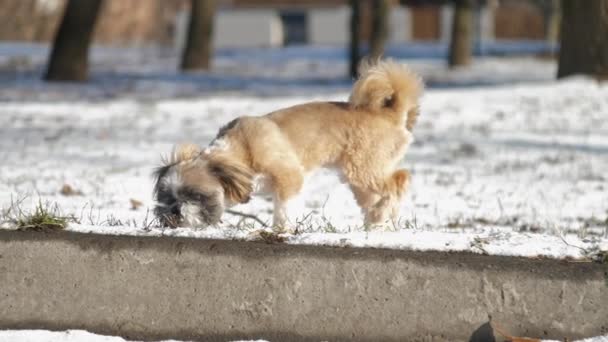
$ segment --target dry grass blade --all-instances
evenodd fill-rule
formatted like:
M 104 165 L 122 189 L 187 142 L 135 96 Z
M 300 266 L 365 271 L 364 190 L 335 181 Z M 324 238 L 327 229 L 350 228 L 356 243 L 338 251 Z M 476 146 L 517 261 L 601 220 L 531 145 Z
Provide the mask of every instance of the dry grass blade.
M 261 240 L 269 244 L 282 243 L 286 241 L 286 237 L 278 233 L 269 231 L 262 230 L 259 233 Z
M 51 231 L 61 230 L 66 228 L 69 222 L 73 220 L 72 218 L 59 215 L 57 207 L 51 207 L 50 205 L 39 202 L 32 213 L 23 213 L 20 209 L 15 221 L 17 230 Z

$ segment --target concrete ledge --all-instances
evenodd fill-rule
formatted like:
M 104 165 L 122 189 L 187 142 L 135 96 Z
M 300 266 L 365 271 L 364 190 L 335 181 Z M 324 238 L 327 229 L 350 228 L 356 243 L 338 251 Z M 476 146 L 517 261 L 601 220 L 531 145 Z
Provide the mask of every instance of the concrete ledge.
M 0 329 L 16 328 L 81 329 L 133 339 L 152 339 L 169 338 L 220 341 L 248 338 L 263 338 L 273 341 L 448 341 L 489 340 L 487 323 L 489 314 L 513 334 L 557 339 L 587 337 L 608 332 L 608 290 L 606 265 L 454 253 L 428 253 L 374 249 L 334 248 L 245 242 L 167 238 L 104 236 L 69 233 L 40 233 L 0 231 Z

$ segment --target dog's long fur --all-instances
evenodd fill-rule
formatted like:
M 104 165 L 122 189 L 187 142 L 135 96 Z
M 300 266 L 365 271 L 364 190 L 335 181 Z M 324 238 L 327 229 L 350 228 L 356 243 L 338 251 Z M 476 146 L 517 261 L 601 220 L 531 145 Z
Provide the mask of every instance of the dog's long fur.
M 336 168 L 349 185 L 365 216 L 365 224 L 370 225 L 381 223 L 397 215 L 397 205 L 408 187 L 410 176 L 408 170 L 395 170 L 413 138 L 411 132 L 419 112 L 418 102 L 423 90 L 422 80 L 405 66 L 392 61 L 383 61 L 376 63 L 363 63 L 360 68 L 360 75 L 354 86 L 348 102 L 313 102 L 282 109 L 260 117 L 242 116 L 221 128 L 215 140 L 204 150 L 190 144 L 177 147 L 172 155 L 156 173 L 155 197 L 158 202 L 155 213 L 165 225 L 205 226 L 218 223 L 225 208 L 235 204 L 247 202 L 253 190 L 254 176 L 262 175 L 275 200 L 274 225 L 282 229 L 286 224 L 285 203 L 300 191 L 306 174 L 319 167 Z

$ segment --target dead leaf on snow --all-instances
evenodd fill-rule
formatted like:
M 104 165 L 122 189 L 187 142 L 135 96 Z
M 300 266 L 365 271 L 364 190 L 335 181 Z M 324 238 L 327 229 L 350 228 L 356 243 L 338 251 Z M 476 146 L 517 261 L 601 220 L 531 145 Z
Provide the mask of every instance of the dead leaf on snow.
M 130 201 L 131 206 L 131 210 L 136 210 L 142 206 L 143 204 L 144 203 L 138 200 L 134 199 L 131 198 Z
M 75 190 L 72 186 L 68 184 L 64 184 L 60 190 L 61 195 L 68 196 L 81 196 L 84 194 L 79 190 Z

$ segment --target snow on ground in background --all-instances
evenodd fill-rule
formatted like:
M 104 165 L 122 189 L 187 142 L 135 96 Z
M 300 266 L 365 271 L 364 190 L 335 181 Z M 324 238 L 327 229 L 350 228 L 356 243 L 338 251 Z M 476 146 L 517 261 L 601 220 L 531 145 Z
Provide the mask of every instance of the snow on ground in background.
M 345 49 L 340 47 L 321 47 L 299 46 L 277 49 L 220 50 L 214 55 L 212 71 L 183 74 L 178 73 L 179 53 L 172 49 L 153 47 L 121 48 L 99 47 L 92 48 L 90 82 L 84 85 L 47 83 L 41 81 L 49 48 L 44 44 L 18 43 L 0 43 L 0 100 L 28 99 L 47 101 L 81 100 L 84 96 L 89 100 L 104 101 L 111 98 L 136 98 L 144 100 L 155 100 L 162 98 L 209 96 L 213 94 L 222 94 L 266 96 L 316 94 L 324 94 L 330 91 L 348 92 L 352 80 L 346 75 L 348 68 Z M 471 67 L 448 70 L 444 58 L 436 58 L 445 55 L 446 44 L 414 43 L 388 49 L 387 56 L 400 59 L 408 58 L 412 67 L 424 77 L 428 85 L 434 87 L 477 86 L 518 82 L 548 82 L 554 79 L 556 72 L 556 62 L 529 57 L 511 58 L 505 63 L 505 58 L 493 57 L 479 57 Z M 521 49 L 509 42 L 497 42 L 494 49 L 501 55 L 515 50 L 537 52 L 544 51 L 540 46 L 520 41 Z
M 401 209 L 401 219 L 392 227 L 396 232 L 364 232 L 361 226 L 361 215 L 347 187 L 330 171 L 320 170 L 307 179 L 302 193 L 289 206 L 291 222 L 303 233 L 288 238 L 289 243 L 486 252 L 492 254 L 563 257 L 582 257 L 582 249 L 608 249 L 608 184 L 608 88 L 589 80 L 576 78 L 565 81 L 454 89 L 429 89 L 423 99 L 422 115 L 414 132 L 416 139 L 402 164 L 412 172 L 413 183 Z M 88 90 L 71 85 L 45 85 L 14 82 L 0 94 L 0 143 L 0 208 L 7 209 L 14 202 L 23 200 L 21 206 L 26 210 L 41 201 L 57 204 L 63 214 L 74 215 L 81 224 L 70 224 L 69 230 L 108 234 L 191 236 L 211 238 L 252 239 L 253 222 L 240 222 L 239 217 L 227 217 L 221 227 L 202 230 L 151 228 L 152 186 L 151 171 L 175 143 L 189 141 L 207 145 L 220 126 L 237 116 L 263 114 L 286 106 L 313 100 L 346 100 L 348 81 L 338 87 L 311 82 L 323 93 L 309 92 L 307 85 L 297 84 L 290 87 L 297 96 L 259 96 L 244 90 L 229 94 L 206 95 L 202 97 L 167 99 L 161 81 L 154 79 L 145 97 L 140 90 L 104 100 Z M 479 61 L 472 67 L 445 74 L 442 69 L 436 73 L 437 82 L 449 83 L 450 78 L 508 81 L 539 72 L 548 80 L 553 77 L 554 64 L 518 60 L 495 59 Z M 274 86 L 283 76 L 275 74 L 275 65 L 261 65 L 262 61 L 235 55 L 226 60 L 239 61 L 240 73 L 267 74 Z M 293 74 L 320 75 L 311 65 L 320 65 L 318 60 L 281 60 L 277 69 Z M 270 221 L 272 205 L 268 198 L 258 195 L 249 203 L 234 209 L 258 215 L 263 220 Z M 62 196 L 59 191 L 65 183 L 82 192 L 82 196 Z M 143 202 L 143 207 L 131 210 L 130 198 Z M 181 87 L 190 81 L 177 78 L 170 87 Z M 438 61 L 416 60 L 413 65 L 431 65 Z M 245 82 L 250 86 L 258 85 L 258 77 Z M 142 70 L 162 63 L 151 57 L 152 62 Z M 490 69 L 505 71 L 493 73 Z

